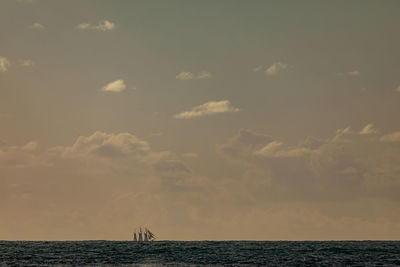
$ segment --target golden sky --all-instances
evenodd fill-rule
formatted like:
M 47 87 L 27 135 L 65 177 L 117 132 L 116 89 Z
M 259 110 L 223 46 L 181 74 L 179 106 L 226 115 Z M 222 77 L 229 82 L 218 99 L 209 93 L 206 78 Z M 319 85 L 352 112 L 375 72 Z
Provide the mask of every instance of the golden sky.
M 45 0 L 2 0 L 0 8 L 0 240 L 74 240 L 93 239 L 130 240 L 135 227 L 148 226 L 162 240 L 319 240 L 348 239 L 400 239 L 400 64 L 400 1 L 262 1 L 208 0 L 196 1 L 174 0 L 111 1 Z

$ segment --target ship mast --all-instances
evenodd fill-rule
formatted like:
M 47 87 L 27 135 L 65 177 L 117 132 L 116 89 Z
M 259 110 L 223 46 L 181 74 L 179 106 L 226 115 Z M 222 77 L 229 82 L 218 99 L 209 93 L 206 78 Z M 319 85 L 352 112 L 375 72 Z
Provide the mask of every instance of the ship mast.
M 135 228 L 134 235 L 134 241 L 137 241 L 137 235 L 136 230 Z
M 154 241 L 156 238 L 154 234 L 147 228 L 142 229 L 142 227 L 140 227 L 138 232 L 135 228 L 135 230 L 133 236 L 133 241 L 139 242 L 144 241 Z
M 140 226 L 139 235 L 139 241 L 143 241 L 143 234 L 142 229 Z

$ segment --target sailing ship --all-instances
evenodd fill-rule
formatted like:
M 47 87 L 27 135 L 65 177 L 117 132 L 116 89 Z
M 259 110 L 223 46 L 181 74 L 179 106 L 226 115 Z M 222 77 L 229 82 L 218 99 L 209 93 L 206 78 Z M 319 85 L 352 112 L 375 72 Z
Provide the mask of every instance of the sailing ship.
M 142 229 L 142 227 L 140 227 L 138 232 L 137 230 L 136 232 L 136 228 L 133 235 L 133 241 L 140 242 L 144 241 L 145 242 L 150 241 L 154 241 L 156 238 L 154 234 L 147 228 Z

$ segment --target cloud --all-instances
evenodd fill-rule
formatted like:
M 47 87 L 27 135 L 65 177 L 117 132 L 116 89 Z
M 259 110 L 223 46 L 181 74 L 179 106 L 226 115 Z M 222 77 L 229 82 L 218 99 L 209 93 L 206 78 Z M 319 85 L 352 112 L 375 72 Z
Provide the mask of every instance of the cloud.
M 228 157 L 231 159 L 238 159 L 244 157 L 250 157 L 254 155 L 254 152 L 261 149 L 268 144 L 274 141 L 274 140 L 271 136 L 254 132 L 246 129 L 241 129 L 236 135 L 228 140 L 227 144 L 217 146 L 217 150 L 223 155 Z
M 161 172 L 165 174 L 166 173 L 191 173 L 191 170 L 186 167 L 181 161 L 177 160 L 163 160 L 154 164 L 153 166 L 156 171 Z
M 225 157 L 219 158 L 211 155 L 207 162 L 204 157 L 191 159 L 194 169 L 188 167 L 179 153 L 181 160 L 175 158 L 175 153 L 156 152 L 148 142 L 131 133 L 108 133 L 101 131 L 82 136 L 65 145 L 45 150 L 34 141 L 20 146 L 11 146 L 0 142 L 0 213 L 4 215 L 0 221 L 0 235 L 6 239 L 52 240 L 69 239 L 99 239 L 126 240 L 131 238 L 129 234 L 136 225 L 145 225 L 154 230 L 160 239 L 196 240 L 201 239 L 277 239 L 398 239 L 400 231 L 398 206 L 400 187 L 400 147 L 357 132 L 345 134 L 335 141 L 331 137 L 323 139 L 312 137 L 293 145 L 272 136 L 242 128 L 218 148 Z M 282 156 L 283 151 L 295 154 Z M 345 138 L 349 142 L 338 142 Z M 302 150 L 308 153 L 294 153 Z M 211 160 L 215 165 L 208 165 Z M 232 163 L 228 158 L 235 159 Z
M 42 24 L 38 23 L 34 23 L 28 27 L 34 30 L 41 31 L 45 29 L 45 28 Z
M 244 157 L 252 158 L 263 157 L 271 158 L 300 157 L 310 152 L 311 148 L 323 143 L 317 139 L 308 138 L 302 145 L 291 147 L 285 146 L 283 142 L 275 140 L 271 136 L 253 132 L 246 129 L 241 129 L 236 136 L 230 139 L 228 143 L 223 145 L 218 146 L 218 151 L 232 159 L 236 159 Z
M 91 28 L 91 25 L 87 23 L 80 23 L 82 24 L 78 24 L 77 27 L 79 29 L 83 30 Z
M 102 91 L 111 92 L 121 92 L 125 90 L 126 88 L 126 86 L 123 80 L 118 80 L 111 82 L 106 85 L 106 86 L 101 89 Z
M 206 71 L 202 71 L 200 72 L 199 72 L 196 78 L 197 79 L 208 79 L 212 77 L 212 74 L 210 72 Z
M 149 137 L 160 137 L 164 135 L 164 133 L 162 132 L 154 132 L 150 134 Z
M 361 72 L 357 70 L 353 70 L 355 71 L 351 71 L 344 73 L 337 73 L 337 75 L 342 76 L 356 77 L 361 75 Z
M 199 72 L 196 76 L 195 74 L 191 72 L 187 72 L 183 71 L 176 75 L 176 79 L 180 80 L 184 80 L 201 79 L 210 79 L 212 76 L 211 72 L 207 71 L 203 71 Z
M 32 60 L 28 60 L 30 59 L 26 60 L 21 60 L 20 62 L 21 66 L 26 67 L 34 66 L 35 64 L 36 63 Z
M 400 142 L 400 131 L 396 131 L 398 132 L 394 132 L 389 134 L 383 135 L 380 139 L 380 141 L 385 142 Z
M 115 28 L 115 24 L 107 20 L 105 20 L 101 22 L 96 26 L 95 27 L 95 28 L 102 31 L 113 30 Z
M 353 77 L 360 76 L 361 73 L 357 70 L 355 70 L 353 71 L 347 72 L 347 75 Z
M 4 143 L 0 143 L 0 168 L 22 168 L 31 167 L 37 165 L 45 165 L 45 160 L 38 155 L 37 151 L 38 147 L 38 143 L 34 141 L 31 141 L 26 144 L 21 146 L 9 146 Z
M 266 146 L 259 150 L 254 152 L 256 155 L 269 156 L 273 156 L 278 148 L 283 144 L 282 142 L 274 141 L 272 141 L 272 142 L 266 145 Z
M 176 79 L 181 80 L 192 80 L 194 76 L 193 73 L 189 72 L 180 72 L 177 76 L 176 74 Z
M 234 161 L 236 166 L 241 166 L 246 170 L 258 173 L 252 179 L 265 179 L 253 181 L 251 183 L 264 184 L 263 189 L 259 186 L 260 193 L 259 198 L 265 198 L 271 200 L 293 199 L 300 200 L 332 200 L 357 199 L 374 196 L 375 197 L 400 200 L 397 196 L 400 191 L 400 148 L 382 142 L 400 142 L 400 132 L 384 136 L 380 140 L 376 138 L 371 138 L 363 134 L 347 131 L 347 134 L 343 134 L 343 129 L 338 131 L 340 135 L 322 140 L 314 138 L 309 138 L 297 145 L 288 145 L 269 136 L 242 129 L 237 135 L 226 143 L 217 147 L 219 152 L 226 158 Z M 251 179 L 247 175 L 241 179 Z M 373 128 L 369 128 L 368 133 Z
M 237 112 L 241 110 L 237 108 L 236 108 L 231 105 L 230 101 L 226 100 L 221 100 L 223 101 L 210 101 L 203 104 L 199 106 L 194 107 L 189 111 L 187 111 L 174 115 L 174 118 L 179 119 L 189 119 L 208 115 L 212 115 L 220 113 Z
M 287 68 L 288 66 L 287 64 L 280 62 L 276 62 L 271 65 L 271 66 L 266 69 L 265 73 L 269 76 L 273 76 L 277 74 L 281 71 Z
M 360 134 L 374 134 L 378 133 L 378 130 L 374 129 L 374 125 L 371 123 L 369 124 L 367 124 L 360 132 Z
M 148 143 L 129 133 L 109 134 L 98 131 L 87 137 L 83 135 L 79 137 L 72 146 L 64 147 L 61 149 L 63 157 L 96 157 L 106 159 L 118 159 L 130 157 L 144 158 L 152 152 Z
M 10 63 L 8 59 L 4 57 L 0 57 L 0 72 L 5 72 L 7 71 L 9 66 L 10 66 Z
M 186 158 L 197 158 L 198 156 L 198 154 L 197 153 L 189 152 L 187 153 L 183 153 L 182 156 Z
M 38 143 L 35 141 L 31 141 L 29 142 L 22 147 L 23 150 L 28 151 L 35 151 L 38 147 Z
M 107 20 L 102 20 L 104 21 L 100 21 L 97 25 L 92 25 L 88 23 L 82 23 L 77 25 L 77 28 L 81 30 L 93 30 L 106 31 L 110 31 L 115 29 L 116 25 L 113 23 Z
M 332 139 L 335 140 L 340 139 L 341 137 L 345 135 L 349 135 L 354 134 L 354 131 L 351 130 L 350 127 L 345 127 L 347 128 L 341 128 L 336 130 L 336 134 L 334 138 Z
M 253 69 L 254 72 L 257 72 L 263 69 L 263 66 L 261 65 L 259 66 L 258 66 L 254 68 Z
M 254 152 L 255 155 L 266 157 L 275 158 L 282 158 L 299 157 L 303 156 L 311 151 L 309 148 L 305 147 L 294 147 L 282 148 L 283 143 L 278 141 L 273 141 L 261 149 Z

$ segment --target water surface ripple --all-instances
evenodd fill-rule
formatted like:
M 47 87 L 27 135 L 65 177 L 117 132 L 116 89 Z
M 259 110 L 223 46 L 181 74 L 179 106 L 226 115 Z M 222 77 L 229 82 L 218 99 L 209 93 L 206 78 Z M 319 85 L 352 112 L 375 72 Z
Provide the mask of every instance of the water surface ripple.
M 316 242 L 312 241 L 304 242 L 278 241 L 257 242 L 247 241 L 210 241 L 190 242 L 162 241 L 145 243 L 108 241 L 39 242 L 31 241 L 0 241 L 0 265 L 42 266 L 63 265 L 83 266 L 87 265 L 94 266 L 105 265 L 170 266 L 199 266 L 203 265 L 214 266 L 400 266 L 400 241 L 338 241 Z

